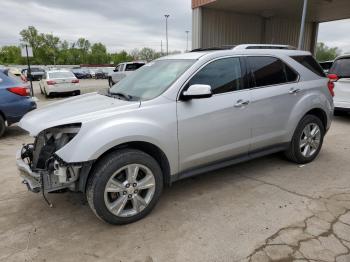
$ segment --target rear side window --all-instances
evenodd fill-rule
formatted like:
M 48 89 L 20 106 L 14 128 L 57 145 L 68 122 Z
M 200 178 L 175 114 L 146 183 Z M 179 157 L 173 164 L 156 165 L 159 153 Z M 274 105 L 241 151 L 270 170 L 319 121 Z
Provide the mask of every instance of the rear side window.
M 145 64 L 141 63 L 135 63 L 131 64 L 127 64 L 126 67 L 125 71 L 134 71 L 143 66 Z
M 321 77 L 326 77 L 326 76 L 322 68 L 317 62 L 311 55 L 306 55 L 308 56 L 291 56 L 294 60 L 298 62 L 313 72 Z
M 224 93 L 238 90 L 242 89 L 242 79 L 243 81 L 241 70 L 240 59 L 236 57 L 232 58 L 225 58 L 214 61 L 207 65 L 203 68 L 189 81 L 188 86 L 196 84 L 201 84 L 210 85 L 214 94 Z
M 253 85 L 256 87 L 260 87 L 280 84 L 297 81 L 298 75 L 288 66 L 278 58 L 261 56 L 262 57 L 256 57 L 249 57 L 247 58 L 249 66 L 250 67 L 253 80 Z
M 329 71 L 329 73 L 334 74 L 336 74 L 339 78 L 343 78 L 346 77 L 346 78 L 350 77 L 350 57 L 346 58 L 341 58 L 336 60 L 333 65 Z

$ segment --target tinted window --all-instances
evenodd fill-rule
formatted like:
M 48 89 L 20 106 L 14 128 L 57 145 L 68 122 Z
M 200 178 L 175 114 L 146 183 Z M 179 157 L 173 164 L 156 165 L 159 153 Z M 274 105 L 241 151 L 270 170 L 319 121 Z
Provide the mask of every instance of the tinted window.
M 201 84 L 210 85 L 214 94 L 229 92 L 237 90 L 242 89 L 242 76 L 240 62 L 240 58 L 227 58 L 223 59 L 217 60 L 209 64 L 202 69 L 189 81 L 188 86 L 195 84 Z
M 310 70 L 316 74 L 322 77 L 326 77 L 326 76 L 322 68 L 317 62 L 311 55 L 307 55 L 309 56 L 291 56 L 291 58 L 292 58 Z
M 141 63 L 135 63 L 131 64 L 127 64 L 126 67 L 125 71 L 134 71 L 143 66 L 145 64 Z
M 334 74 L 341 78 L 348 77 L 350 77 L 350 58 L 343 58 L 336 60 L 333 65 L 329 71 L 329 73 Z
M 252 76 L 253 80 L 254 87 L 259 87 L 280 84 L 295 81 L 297 80 L 298 76 L 297 74 L 280 60 L 276 58 L 272 57 L 260 57 L 248 57 L 248 62 L 251 69 Z

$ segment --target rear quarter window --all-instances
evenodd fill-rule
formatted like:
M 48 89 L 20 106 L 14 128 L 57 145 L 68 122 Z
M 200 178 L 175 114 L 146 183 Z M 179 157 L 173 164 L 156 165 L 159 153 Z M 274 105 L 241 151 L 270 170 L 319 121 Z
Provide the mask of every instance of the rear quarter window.
M 247 58 L 249 66 L 251 71 L 253 83 L 254 87 L 261 87 L 281 84 L 298 81 L 299 75 L 295 72 L 287 65 L 281 60 L 277 58 L 273 57 L 263 56 L 253 56 Z
M 321 77 L 326 77 L 326 76 L 322 68 L 314 58 L 310 55 L 307 55 L 303 56 L 291 56 L 292 60 L 293 59 L 307 68 L 314 73 Z

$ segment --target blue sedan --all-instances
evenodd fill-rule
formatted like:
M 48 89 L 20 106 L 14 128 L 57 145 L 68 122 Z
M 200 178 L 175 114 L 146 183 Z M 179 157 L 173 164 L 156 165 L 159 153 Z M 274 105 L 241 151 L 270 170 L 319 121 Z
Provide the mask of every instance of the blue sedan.
M 29 88 L 22 83 L 16 79 L 8 76 L 5 71 L 0 71 L 0 137 L 4 134 L 6 127 L 6 123 L 8 126 L 17 122 L 28 112 L 36 108 L 36 104 L 30 96 Z

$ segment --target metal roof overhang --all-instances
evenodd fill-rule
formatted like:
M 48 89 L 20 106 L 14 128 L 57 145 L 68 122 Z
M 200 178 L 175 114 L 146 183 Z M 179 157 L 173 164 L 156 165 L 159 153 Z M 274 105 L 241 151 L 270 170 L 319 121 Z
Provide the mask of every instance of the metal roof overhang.
M 303 0 L 192 0 L 192 7 L 195 8 L 201 6 L 207 8 L 211 8 L 219 10 L 231 11 L 244 14 L 252 14 L 268 18 L 273 17 L 282 17 L 292 19 L 300 19 L 303 8 Z M 324 22 L 350 18 L 350 0 L 309 0 L 306 20 L 309 22 Z

